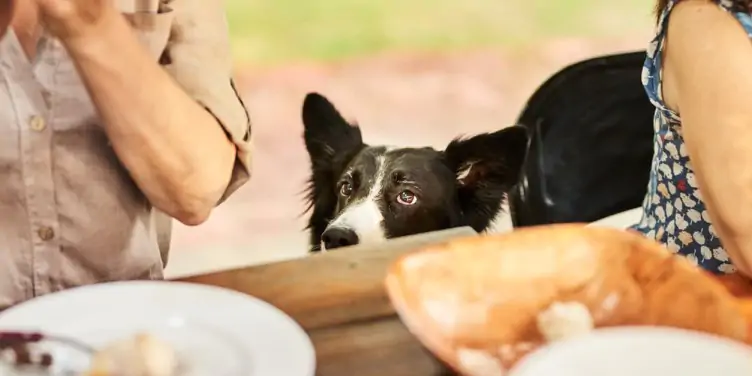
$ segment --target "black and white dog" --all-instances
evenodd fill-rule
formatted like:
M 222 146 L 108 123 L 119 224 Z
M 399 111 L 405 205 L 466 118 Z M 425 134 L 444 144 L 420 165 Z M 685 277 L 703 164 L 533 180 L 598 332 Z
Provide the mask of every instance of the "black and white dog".
M 310 246 L 312 252 L 331 250 L 340 247 L 380 241 L 391 238 L 468 225 L 479 232 L 487 230 L 499 212 L 507 193 L 517 182 L 527 150 L 528 136 L 525 127 L 515 126 L 465 139 L 454 139 L 442 152 L 431 148 L 399 148 L 364 144 L 358 126 L 347 122 L 327 98 L 317 93 L 309 93 L 304 100 L 302 111 L 305 144 L 310 157 L 312 174 L 308 186 Z

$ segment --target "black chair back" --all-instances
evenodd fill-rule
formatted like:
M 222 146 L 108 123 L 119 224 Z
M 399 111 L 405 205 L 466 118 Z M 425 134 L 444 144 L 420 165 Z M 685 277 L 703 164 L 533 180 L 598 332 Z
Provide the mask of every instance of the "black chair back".
M 640 206 L 646 191 L 653 152 L 653 124 L 654 109 L 641 84 L 641 73 L 645 55 L 644 51 L 593 58 L 567 67 L 550 78 L 533 94 L 517 122 L 529 128 L 531 136 L 530 146 L 519 184 L 509 195 L 510 210 L 514 227 L 567 222 L 591 222 L 619 212 Z

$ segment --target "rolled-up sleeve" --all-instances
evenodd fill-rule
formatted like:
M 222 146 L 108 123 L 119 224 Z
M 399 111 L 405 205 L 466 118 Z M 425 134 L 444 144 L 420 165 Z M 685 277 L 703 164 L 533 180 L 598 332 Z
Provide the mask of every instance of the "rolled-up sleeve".
M 167 11 L 173 11 L 173 22 L 167 47 L 159 61 L 186 92 L 214 116 L 237 148 L 237 157 L 230 182 L 220 201 L 221 203 L 248 180 L 251 172 L 252 148 L 252 137 L 250 117 L 232 79 L 232 61 L 227 20 L 223 1 L 215 0 L 165 0 Z

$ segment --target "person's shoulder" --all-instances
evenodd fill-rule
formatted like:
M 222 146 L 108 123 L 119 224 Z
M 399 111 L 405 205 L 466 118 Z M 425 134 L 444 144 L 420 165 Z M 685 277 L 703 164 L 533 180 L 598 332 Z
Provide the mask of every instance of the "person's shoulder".
M 676 1 L 672 7 L 672 18 L 677 17 L 678 14 L 684 14 L 688 12 L 698 14 L 722 14 L 731 9 L 729 2 L 721 0 L 683 0 L 681 1 Z
M 726 1 L 690 0 L 684 0 L 677 3 L 671 11 L 668 35 L 673 44 L 680 44 L 683 40 L 696 46 L 705 43 L 715 44 L 717 48 L 721 44 L 744 42 L 748 45 L 748 40 L 740 39 L 740 24 L 738 18 L 747 14 L 738 15 L 731 11 L 732 7 L 731 0 Z M 747 28 L 742 25 L 747 36 L 752 30 Z
M 745 12 L 749 13 L 752 9 L 752 0 L 669 0 L 667 5 L 676 7 L 680 5 L 684 7 L 689 6 L 696 6 L 714 8 L 720 8 L 727 11 L 734 12 Z
M 686 97 L 697 94 L 695 88 L 704 87 L 706 94 L 712 91 L 717 94 L 716 98 L 723 98 L 728 102 L 736 99 L 728 97 L 738 95 L 740 85 L 752 87 L 752 81 L 746 82 L 752 59 L 749 31 L 739 22 L 739 15 L 719 5 L 722 1 L 698 0 L 683 0 L 676 3 L 671 10 L 668 20 L 666 40 L 662 50 L 664 74 L 662 87 L 665 99 L 675 111 L 686 112 L 679 108 L 679 101 L 684 108 L 692 101 L 687 98 L 681 99 L 680 95 Z
M 676 1 L 671 10 L 671 22 L 675 23 L 677 18 L 689 22 L 715 23 L 726 24 L 739 24 L 735 19 L 744 18 L 749 18 L 750 14 L 750 6 L 752 6 L 752 0 L 684 0 L 680 1 Z M 702 31 L 707 33 L 707 30 L 702 29 Z

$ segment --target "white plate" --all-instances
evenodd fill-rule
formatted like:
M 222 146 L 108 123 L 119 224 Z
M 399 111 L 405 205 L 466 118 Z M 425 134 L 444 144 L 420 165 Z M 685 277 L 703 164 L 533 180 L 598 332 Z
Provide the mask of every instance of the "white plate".
M 630 227 L 638 224 L 642 218 L 643 208 L 638 207 L 606 217 L 588 224 L 588 226 L 597 227 L 606 227 L 620 229 L 627 229 Z
M 588 334 L 548 345 L 534 352 L 525 358 L 510 372 L 508 376 L 636 376 L 666 376 L 670 375 L 693 376 L 752 376 L 752 347 L 727 339 L 698 332 L 670 328 L 648 327 L 620 327 L 596 330 Z
M 0 313 L 0 329 L 13 330 L 32 330 L 76 338 L 97 348 L 111 341 L 143 331 L 151 333 L 175 346 L 179 358 L 189 369 L 185 376 L 313 376 L 315 372 L 315 355 L 310 339 L 295 321 L 276 308 L 260 300 L 234 291 L 202 285 L 173 282 L 111 282 L 110 283 L 81 287 L 37 298 Z

